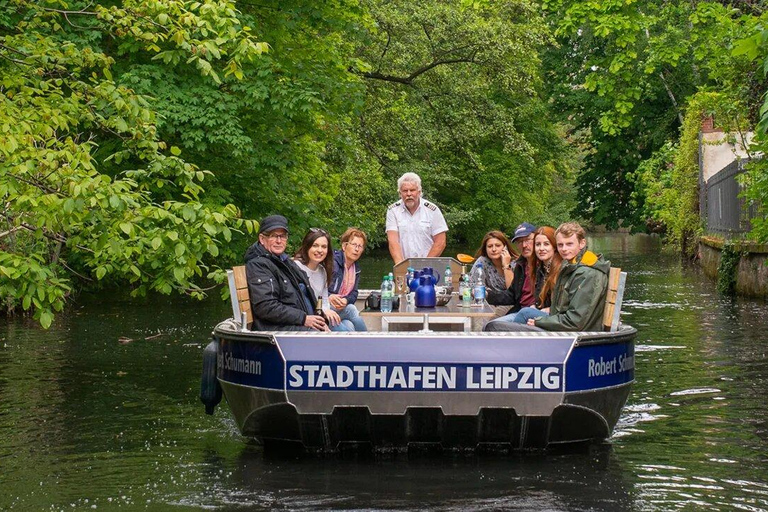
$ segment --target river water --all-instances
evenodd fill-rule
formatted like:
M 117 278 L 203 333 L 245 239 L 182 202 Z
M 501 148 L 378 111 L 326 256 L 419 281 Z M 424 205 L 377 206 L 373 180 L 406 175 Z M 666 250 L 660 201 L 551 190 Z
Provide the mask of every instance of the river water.
M 657 239 L 644 236 L 607 236 L 591 239 L 591 247 L 629 272 L 622 320 L 638 328 L 635 384 L 615 433 L 607 443 L 571 453 L 476 456 L 469 455 L 320 458 L 272 457 L 240 436 L 225 403 L 207 417 L 198 399 L 201 352 L 215 323 L 229 314 L 229 305 L 215 297 L 203 303 L 163 297 L 136 301 L 106 296 L 83 297 L 46 332 L 23 318 L 0 324 L 0 510 L 297 510 L 338 509 L 371 510 L 439 509 L 444 510 L 693 510 L 705 507 L 715 510 L 768 510 L 768 305 L 763 301 L 723 298 L 697 268 L 684 267 L 675 256 L 662 254 Z M 368 257 L 361 260 L 372 288 L 387 262 Z

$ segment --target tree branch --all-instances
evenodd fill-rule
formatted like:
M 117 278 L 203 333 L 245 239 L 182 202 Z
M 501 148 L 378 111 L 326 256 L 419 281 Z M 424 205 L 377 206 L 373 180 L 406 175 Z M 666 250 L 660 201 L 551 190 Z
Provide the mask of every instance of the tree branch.
M 459 63 L 476 63 L 474 59 L 476 52 L 473 52 L 472 56 L 470 57 L 434 61 L 414 71 L 406 77 L 402 77 L 384 74 L 379 72 L 366 72 L 362 73 L 362 77 L 398 83 L 406 85 L 412 85 L 413 81 L 421 75 L 434 68 L 441 65 L 447 65 Z
M 17 231 L 24 229 L 26 229 L 22 226 L 16 226 L 11 229 L 7 231 L 0 233 L 0 238 L 3 238 L 12 234 Z

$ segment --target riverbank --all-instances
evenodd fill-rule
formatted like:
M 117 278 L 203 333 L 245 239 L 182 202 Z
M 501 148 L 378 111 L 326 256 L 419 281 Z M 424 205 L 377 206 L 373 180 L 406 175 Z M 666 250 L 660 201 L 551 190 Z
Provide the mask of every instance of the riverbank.
M 718 282 L 718 289 L 727 292 L 732 291 L 744 297 L 768 298 L 768 244 L 759 244 L 748 241 L 727 241 L 717 237 L 708 236 L 700 238 L 699 245 L 699 263 L 706 275 Z

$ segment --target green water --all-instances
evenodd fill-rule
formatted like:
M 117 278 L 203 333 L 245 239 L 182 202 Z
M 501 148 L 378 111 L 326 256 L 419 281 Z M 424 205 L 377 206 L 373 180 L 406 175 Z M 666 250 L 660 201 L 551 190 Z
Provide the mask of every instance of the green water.
M 590 246 L 629 272 L 623 320 L 637 327 L 636 383 L 611 442 L 588 451 L 549 455 L 408 457 L 403 455 L 382 458 L 302 459 L 269 456 L 239 436 L 226 405 L 207 417 L 197 397 L 202 350 L 215 323 L 229 314 L 229 305 L 215 297 L 203 303 L 162 297 L 135 303 L 103 296 L 84 297 L 46 332 L 22 318 L 0 324 L 0 510 L 312 510 L 323 509 L 390 510 L 432 509 L 449 510 L 509 509 L 514 510 L 768 510 L 768 305 L 762 301 L 723 299 L 697 268 L 683 267 L 675 257 L 661 254 L 656 240 L 648 237 L 609 236 L 593 239 Z M 362 261 L 365 287 L 375 287 L 389 262 L 367 254 Z

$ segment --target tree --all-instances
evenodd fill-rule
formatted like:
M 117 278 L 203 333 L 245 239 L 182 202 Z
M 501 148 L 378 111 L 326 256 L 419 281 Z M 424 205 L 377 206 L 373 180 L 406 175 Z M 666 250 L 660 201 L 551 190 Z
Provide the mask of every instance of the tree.
M 5 227 L 0 236 L 0 293 L 9 312 L 19 307 L 34 311 L 34 317 L 47 328 L 78 282 L 117 280 L 130 282 L 134 293 L 179 291 L 200 297 L 204 291 L 196 281 L 205 277 L 221 278 L 221 270 L 206 261 L 217 256 L 221 244 L 230 240 L 234 229 L 254 229 L 254 222 L 240 220 L 238 209 L 232 205 L 215 206 L 205 202 L 202 183 L 210 174 L 181 159 L 178 147 L 168 147 L 157 135 L 157 116 L 145 98 L 112 80 L 113 57 L 88 43 L 106 35 L 110 45 L 146 54 L 171 65 L 193 68 L 215 83 L 228 75 L 241 76 L 243 64 L 258 58 L 268 47 L 254 39 L 247 27 L 242 27 L 232 1 L 209 0 L 188 4 L 179 0 L 125 0 L 121 5 L 85 10 L 82 3 L 66 7 L 61 2 L 4 1 L 4 17 L 0 19 L 0 120 L 3 136 L 0 140 L 0 194 L 3 198 Z
M 477 241 L 489 229 L 511 229 L 521 221 L 541 217 L 552 199 L 558 177 L 568 173 L 568 155 L 545 103 L 540 99 L 539 50 L 549 42 L 548 32 L 534 4 L 523 0 L 488 2 L 388 2 L 369 0 L 367 4 L 377 28 L 360 51 L 360 58 L 370 64 L 370 70 L 361 73 L 367 80 L 367 100 L 360 120 L 359 139 L 391 185 L 402 172 L 415 171 L 423 177 L 425 194 L 444 208 L 453 238 L 464 241 Z
M 715 2 L 613 0 L 602 2 L 575 0 L 544 0 L 561 47 L 549 55 L 547 76 L 560 111 L 585 135 L 594 148 L 583 171 L 577 178 L 580 202 L 578 212 L 610 226 L 643 225 L 642 191 L 635 190 L 636 183 L 628 178 L 640 164 L 668 141 L 677 139 L 686 112 L 687 102 L 696 92 L 714 86 L 736 101 L 748 94 L 749 82 L 742 79 L 752 71 L 745 59 L 732 56 L 729 48 L 752 21 L 731 7 Z

